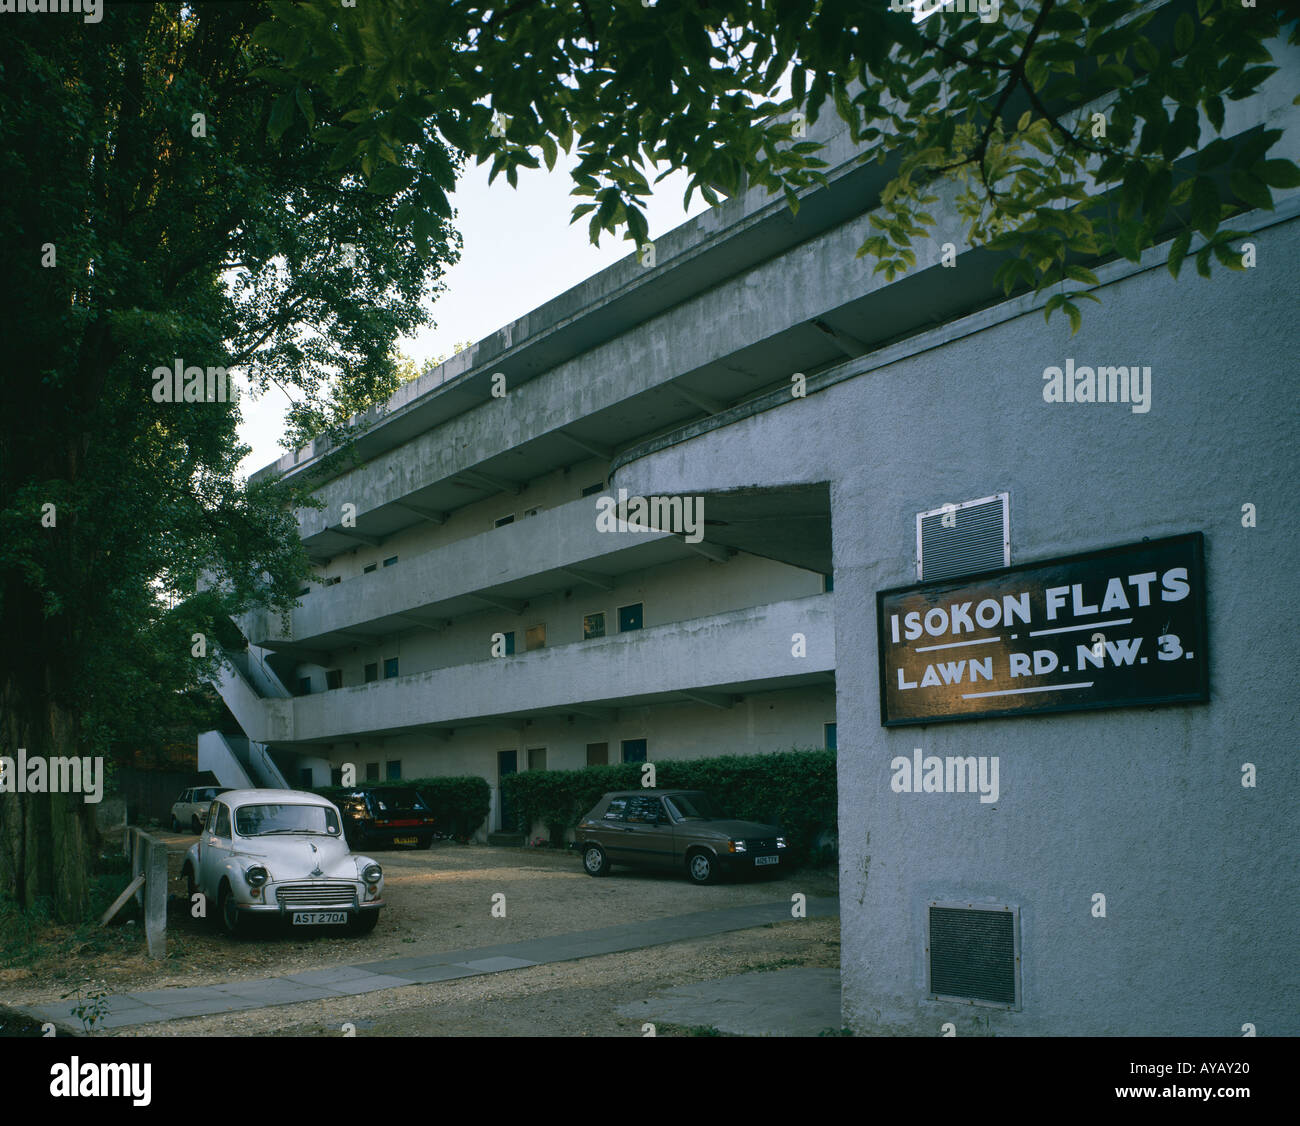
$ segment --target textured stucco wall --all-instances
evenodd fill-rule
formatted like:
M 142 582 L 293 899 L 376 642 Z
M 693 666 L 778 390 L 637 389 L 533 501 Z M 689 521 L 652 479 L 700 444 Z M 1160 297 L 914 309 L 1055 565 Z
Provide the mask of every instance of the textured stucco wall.
M 1217 271 L 1212 282 L 1152 269 L 1105 286 L 1077 336 L 1036 310 L 629 464 L 611 482 L 645 494 L 830 480 L 835 567 L 844 1019 L 858 1031 L 938 1035 L 942 1022 L 954 1021 L 959 1034 L 1238 1035 L 1248 1022 L 1262 1035 L 1300 1034 L 1300 989 L 1294 955 L 1300 920 L 1296 834 L 1300 765 L 1295 749 L 1298 689 L 1297 368 L 1294 341 L 1300 222 L 1256 230 L 1259 266 L 1243 275 Z M 914 580 L 915 513 L 1009 489 L 1013 563 L 1200 529 L 1205 531 L 1211 664 L 1210 704 L 982 721 L 888 731 L 880 727 L 873 594 Z M 1021 910 L 1023 1010 L 1012 1012 L 928 1000 L 925 993 L 924 908 L 930 898 L 1011 903 Z M 1125 405 L 1048 404 L 1042 400 L 1043 369 L 1069 357 L 1081 364 L 1143 364 L 1152 368 L 1153 407 L 1140 415 Z M 991 806 L 968 794 L 894 794 L 889 760 L 916 747 L 934 755 L 998 755 L 1001 799 Z M 1242 504 L 1257 505 L 1258 528 L 1242 528 Z M 1257 765 L 1258 787 L 1241 786 L 1242 763 Z M 1089 913 L 1095 891 L 1107 895 L 1107 918 Z

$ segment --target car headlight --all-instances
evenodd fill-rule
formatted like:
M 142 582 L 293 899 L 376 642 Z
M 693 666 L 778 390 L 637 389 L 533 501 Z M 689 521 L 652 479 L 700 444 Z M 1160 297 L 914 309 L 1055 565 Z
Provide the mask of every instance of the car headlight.
M 746 842 L 743 840 L 737 840 L 729 842 L 730 851 L 737 853 L 743 853 L 747 851 Z
M 377 884 L 380 880 L 382 876 L 382 867 L 377 863 L 371 863 L 365 867 L 362 873 L 363 880 L 369 884 Z
M 243 875 L 250 887 L 261 887 L 269 881 L 269 871 L 264 867 L 259 865 L 255 865 L 248 868 Z
M 787 839 L 783 836 L 778 836 L 776 839 L 776 848 L 781 849 L 788 847 Z

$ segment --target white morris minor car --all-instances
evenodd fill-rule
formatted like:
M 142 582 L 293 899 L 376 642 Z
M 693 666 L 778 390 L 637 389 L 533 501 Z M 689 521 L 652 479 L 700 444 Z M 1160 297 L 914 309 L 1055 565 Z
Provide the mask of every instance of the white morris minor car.
M 339 809 L 328 800 L 312 793 L 272 789 L 227 790 L 213 800 L 198 840 L 187 852 L 182 868 L 191 904 L 196 891 L 205 895 L 209 910 L 228 934 L 236 934 L 251 916 L 277 917 L 294 926 L 345 924 L 357 934 L 372 932 L 383 906 L 383 868 L 371 858 L 351 853 L 344 837 Z

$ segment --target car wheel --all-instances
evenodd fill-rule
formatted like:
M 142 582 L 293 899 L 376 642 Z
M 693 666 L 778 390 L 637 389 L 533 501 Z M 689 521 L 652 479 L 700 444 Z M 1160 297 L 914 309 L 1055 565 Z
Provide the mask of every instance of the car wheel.
M 380 909 L 357 912 L 349 921 L 349 929 L 353 934 L 366 935 L 372 932 L 376 927 L 380 913 Z
M 191 831 L 196 835 L 201 834 L 202 826 L 197 816 L 193 816 L 191 819 Z
M 219 916 L 223 932 L 233 937 L 243 932 L 243 921 L 237 908 L 235 899 L 228 885 L 223 884 L 219 896 Z
M 592 844 L 585 847 L 583 853 L 583 865 L 585 870 L 590 876 L 599 877 L 607 875 L 610 870 L 610 864 L 604 851 L 600 846 Z
M 714 857 L 705 851 L 701 850 L 689 854 L 686 861 L 687 873 L 692 882 L 700 885 L 716 883 L 718 878 L 718 865 Z
M 178 819 L 173 815 L 171 818 L 171 828 L 174 833 L 180 833 L 182 828 Z

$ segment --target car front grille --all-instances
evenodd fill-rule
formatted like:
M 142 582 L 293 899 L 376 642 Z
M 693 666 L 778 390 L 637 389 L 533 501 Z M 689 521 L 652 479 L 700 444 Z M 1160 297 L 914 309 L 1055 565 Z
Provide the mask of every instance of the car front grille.
M 775 838 L 764 838 L 762 839 L 753 839 L 747 842 L 748 849 L 752 852 L 770 852 L 776 850 L 776 842 Z
M 277 901 L 282 906 L 288 907 L 311 906 L 351 906 L 355 904 L 357 891 L 354 885 L 347 883 L 323 882 L 286 884 L 279 886 L 276 890 Z

